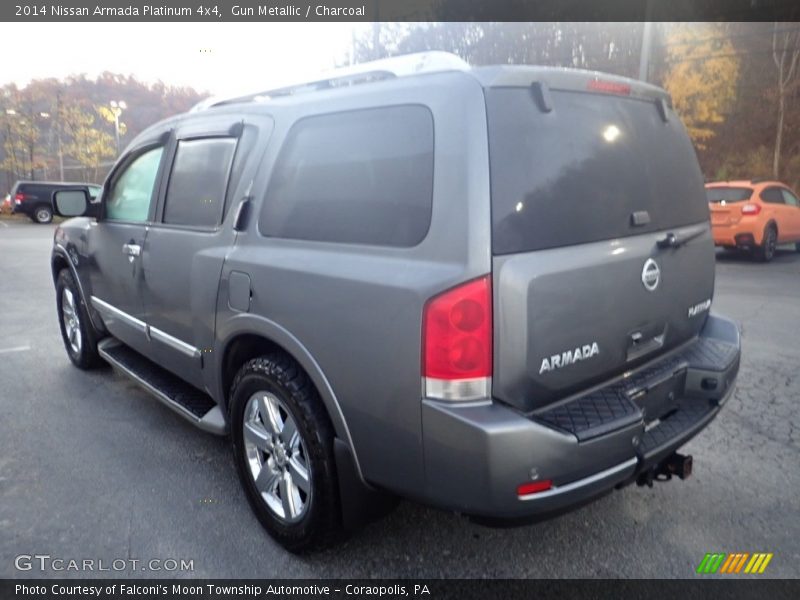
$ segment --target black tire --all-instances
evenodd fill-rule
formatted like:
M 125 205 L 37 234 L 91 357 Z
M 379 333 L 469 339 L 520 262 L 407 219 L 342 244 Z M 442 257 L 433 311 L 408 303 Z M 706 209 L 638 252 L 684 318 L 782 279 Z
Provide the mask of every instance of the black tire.
M 762 244 L 754 250 L 754 257 L 760 262 L 770 262 L 774 256 L 777 246 L 777 228 L 770 223 L 765 230 Z
M 315 388 L 305 373 L 294 360 L 282 353 L 274 353 L 249 361 L 237 373 L 231 388 L 231 434 L 234 457 L 242 484 L 252 508 L 265 529 L 286 549 L 296 553 L 320 549 L 329 546 L 341 536 L 341 517 L 336 469 L 333 447 L 334 434 L 332 425 Z M 270 396 L 273 407 L 280 404 L 280 416 L 284 425 L 292 418 L 299 436 L 307 477 L 303 482 L 310 487 L 304 499 L 297 496 L 303 504 L 302 512 L 291 523 L 275 511 L 282 510 L 285 517 L 286 503 L 278 509 L 268 506 L 269 498 L 274 503 L 283 501 L 284 488 L 280 487 L 289 467 L 283 466 L 283 461 L 292 461 L 292 450 L 265 450 L 249 440 L 245 443 L 245 423 L 263 425 L 263 431 L 269 435 L 269 426 L 261 415 L 261 405 L 257 403 L 263 394 Z M 254 469 L 259 468 L 258 479 L 281 482 L 274 485 L 274 495 L 257 487 Z M 282 442 L 280 436 L 272 436 L 273 449 Z M 268 474 L 262 479 L 260 471 L 269 469 Z M 303 492 L 298 486 L 292 489 L 302 496 Z M 255 415 L 253 401 L 257 404 Z
M 69 269 L 62 269 L 58 275 L 56 283 L 57 314 L 62 338 L 69 357 L 73 364 L 79 368 L 86 370 L 95 368 L 104 364 L 97 351 L 98 335 L 91 323 L 85 303 Z M 71 295 L 74 311 L 76 318 L 72 328 L 69 327 L 67 314 L 64 310 L 65 301 L 69 304 L 68 299 Z M 72 329 L 78 331 L 80 343 L 76 345 L 75 338 L 68 332 Z
M 52 222 L 53 216 L 53 212 L 52 208 L 48 206 L 43 204 L 36 207 L 34 210 L 32 219 L 37 223 L 42 224 L 47 224 Z

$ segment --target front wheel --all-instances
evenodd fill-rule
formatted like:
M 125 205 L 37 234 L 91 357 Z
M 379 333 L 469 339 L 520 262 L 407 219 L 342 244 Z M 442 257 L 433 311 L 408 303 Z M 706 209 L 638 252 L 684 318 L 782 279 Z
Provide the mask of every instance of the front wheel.
M 296 552 L 322 548 L 335 541 L 341 531 L 338 488 L 333 450 L 333 428 L 313 385 L 299 366 L 287 356 L 275 353 L 249 361 L 241 368 L 234 381 L 231 392 L 231 427 L 234 456 L 241 481 L 254 512 L 271 535 L 288 550 Z
M 68 269 L 64 269 L 59 273 L 56 283 L 57 310 L 62 338 L 70 360 L 78 367 L 82 369 L 92 369 L 103 363 L 97 352 L 97 337 L 78 288 L 71 273 Z

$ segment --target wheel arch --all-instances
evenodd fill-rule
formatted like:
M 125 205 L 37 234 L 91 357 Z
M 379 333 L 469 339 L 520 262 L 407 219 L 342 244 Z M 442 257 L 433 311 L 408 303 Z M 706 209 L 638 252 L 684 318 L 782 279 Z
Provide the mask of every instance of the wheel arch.
M 246 361 L 273 351 L 283 352 L 296 361 L 309 377 L 316 388 L 331 421 L 337 438 L 347 445 L 352 455 L 359 478 L 363 480 L 363 476 L 355 447 L 341 407 L 331 386 L 321 367 L 301 342 L 287 330 L 278 324 L 266 318 L 243 312 L 230 319 L 218 332 L 215 350 L 216 396 L 227 416 L 230 410 L 229 397 L 230 387 L 237 372 Z
M 88 298 L 81 279 L 73 262 L 70 258 L 68 251 L 61 245 L 57 243 L 54 247 L 51 257 L 51 272 L 54 284 L 56 283 L 60 272 L 65 268 L 69 270 L 78 288 L 81 297 L 80 300 L 86 307 L 91 324 L 97 332 L 105 332 L 105 328 L 101 320 L 87 299 Z

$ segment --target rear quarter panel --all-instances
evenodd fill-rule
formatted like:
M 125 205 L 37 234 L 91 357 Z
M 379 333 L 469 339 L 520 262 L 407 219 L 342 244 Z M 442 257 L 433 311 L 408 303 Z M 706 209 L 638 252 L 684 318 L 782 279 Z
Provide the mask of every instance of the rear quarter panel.
M 413 495 L 422 489 L 424 476 L 421 422 L 421 316 L 426 300 L 440 291 L 490 270 L 489 182 L 485 108 L 482 89 L 474 79 L 458 72 L 395 81 L 352 92 L 317 92 L 308 104 L 275 105 L 275 128 L 261 169 L 253 184 L 254 205 L 247 231 L 240 234 L 224 266 L 218 309 L 218 340 L 228 338 L 245 316 L 229 307 L 227 289 L 231 271 L 248 273 L 253 290 L 249 312 L 296 341 L 298 351 L 316 379 L 330 385 L 329 413 L 333 412 L 331 402 L 341 407 L 344 422 L 337 427 L 337 435 L 346 441 L 348 432 L 363 476 L 374 484 Z M 257 232 L 257 223 L 272 167 L 291 124 L 305 116 L 364 108 L 423 103 L 434 116 L 434 191 L 431 226 L 425 239 L 412 249 L 268 238 Z

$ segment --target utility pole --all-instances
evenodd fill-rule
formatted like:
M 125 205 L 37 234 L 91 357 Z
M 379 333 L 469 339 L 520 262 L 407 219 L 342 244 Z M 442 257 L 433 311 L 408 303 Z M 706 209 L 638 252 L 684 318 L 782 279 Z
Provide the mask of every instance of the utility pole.
M 63 117 L 61 102 L 61 91 L 59 90 L 56 96 L 56 124 L 57 146 L 57 151 L 59 162 L 59 181 L 64 181 L 64 165 L 63 158 L 62 139 Z
M 652 32 L 653 28 L 652 15 L 652 0 L 646 0 L 645 9 L 645 20 L 643 30 L 640 58 L 639 71 L 639 81 L 648 82 L 650 56 L 652 43 Z

